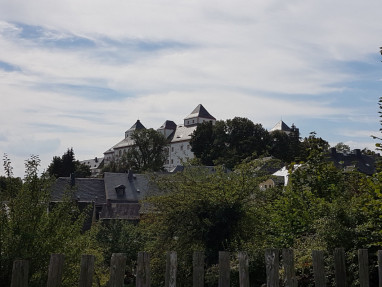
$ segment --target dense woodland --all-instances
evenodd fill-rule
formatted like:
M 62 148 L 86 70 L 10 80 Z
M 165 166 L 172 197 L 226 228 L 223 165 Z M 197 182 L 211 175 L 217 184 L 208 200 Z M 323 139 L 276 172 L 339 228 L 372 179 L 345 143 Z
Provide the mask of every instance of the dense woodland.
M 164 286 L 165 251 L 173 250 L 178 252 L 178 286 L 192 286 L 192 251 L 204 249 L 206 256 L 206 286 L 217 286 L 217 269 L 218 251 L 248 251 L 250 258 L 250 270 L 254 276 L 251 280 L 252 286 L 260 286 L 265 282 L 264 249 L 269 247 L 282 248 L 288 247 L 295 249 L 297 275 L 301 286 L 313 286 L 311 254 L 312 249 L 326 250 L 327 261 L 331 263 L 334 248 L 344 246 L 347 256 L 349 286 L 357 286 L 358 272 L 356 251 L 360 248 L 368 248 L 371 254 L 380 248 L 382 240 L 382 201 L 381 184 L 382 176 L 380 162 L 376 174 L 366 175 L 355 170 L 345 172 L 335 167 L 332 162 L 326 160 L 327 142 L 313 134 L 302 140 L 292 138 L 291 145 L 276 145 L 277 140 L 270 140 L 261 126 L 252 124 L 245 119 L 237 118 L 227 122 L 217 122 L 216 126 L 203 125 L 199 132 L 200 137 L 208 137 L 214 143 L 207 147 L 192 146 L 197 158 L 195 167 L 173 175 L 152 177 L 160 191 L 148 197 L 144 204 L 149 207 L 139 222 L 115 221 L 95 222 L 90 230 L 84 232 L 82 228 L 87 212 L 80 212 L 74 202 L 70 200 L 70 189 L 66 200 L 49 210 L 50 185 L 54 179 L 49 173 L 39 174 L 40 161 L 35 155 L 26 161 L 26 174 L 23 180 L 14 178 L 10 159 L 4 155 L 5 176 L 0 180 L 0 262 L 0 282 L 9 287 L 13 259 L 21 258 L 30 260 L 30 286 L 41 286 L 46 284 L 49 256 L 53 253 L 64 253 L 66 265 L 63 286 L 75 286 L 77 281 L 81 254 L 94 254 L 96 258 L 95 286 L 106 286 L 109 272 L 108 268 L 112 252 L 126 253 L 128 258 L 127 284 L 133 284 L 137 252 L 144 250 L 151 253 L 152 286 Z M 290 163 L 298 161 L 304 164 L 294 171 L 291 163 L 288 187 L 279 186 L 261 191 L 258 184 L 270 177 L 268 166 L 279 165 L 280 161 Z M 298 149 L 292 158 L 265 157 L 270 148 L 282 154 L 281 147 L 290 149 L 298 145 Z M 233 128 L 237 124 L 248 127 L 255 139 L 249 138 L 244 132 L 236 135 Z M 237 286 L 237 260 L 232 258 L 233 286 Z M 197 167 L 201 164 L 215 164 L 216 173 Z M 333 271 L 328 263 L 328 283 L 334 287 Z M 374 287 L 376 280 L 376 264 L 371 264 L 371 279 Z M 251 150 L 259 139 L 264 140 L 265 145 L 256 145 L 256 151 Z M 280 134 L 280 141 L 287 140 Z

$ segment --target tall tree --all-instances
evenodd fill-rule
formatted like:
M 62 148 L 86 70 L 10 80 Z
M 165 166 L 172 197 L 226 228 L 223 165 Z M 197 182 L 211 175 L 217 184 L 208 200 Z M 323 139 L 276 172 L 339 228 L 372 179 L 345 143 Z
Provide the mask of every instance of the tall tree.
M 192 135 L 190 144 L 196 157 L 200 159 L 203 164 L 208 165 L 215 165 L 224 164 L 227 168 L 232 168 L 241 163 L 244 159 L 261 157 L 260 156 L 268 153 L 270 138 L 269 133 L 263 128 L 261 124 L 255 124 L 247 118 L 236 117 L 225 121 L 217 121 L 214 126 L 210 123 L 204 123 L 198 126 Z
M 76 161 L 74 153 L 73 148 L 68 148 L 67 152 L 63 154 L 63 157 L 54 156 L 52 162 L 48 167 L 47 172 L 50 176 L 59 177 L 67 177 L 73 174 L 77 177 L 89 177 L 91 174 L 90 168 L 86 165 L 80 163 L 77 159 Z
M 132 134 L 132 138 L 135 143 L 126 153 L 126 158 L 129 165 L 135 172 L 155 171 L 163 170 L 163 166 L 166 159 L 166 155 L 164 149 L 167 143 L 166 138 L 162 134 L 151 128 L 152 129 L 143 129 L 137 130 Z

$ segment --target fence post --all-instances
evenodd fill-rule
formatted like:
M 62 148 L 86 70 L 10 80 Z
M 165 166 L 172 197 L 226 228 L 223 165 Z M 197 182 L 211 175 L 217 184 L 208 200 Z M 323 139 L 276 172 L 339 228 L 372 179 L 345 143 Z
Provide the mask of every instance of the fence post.
M 126 255 L 122 253 L 113 253 L 111 258 L 110 271 L 110 278 L 108 286 L 111 287 L 123 287 L 124 285 L 124 279 L 126 264 Z
M 334 256 L 335 272 L 335 276 L 336 286 L 341 287 L 345 287 L 346 285 L 346 272 L 345 255 L 344 248 L 336 248 L 334 251 Z
M 296 287 L 298 286 L 297 281 L 295 274 L 294 261 L 294 251 L 291 249 L 283 249 L 282 251 L 283 269 L 284 267 L 285 276 L 284 281 L 285 287 Z
M 94 270 L 95 257 L 92 255 L 82 255 L 81 260 L 80 274 L 79 283 L 79 287 L 90 287 L 92 286 Z
M 382 250 L 378 250 L 378 267 L 379 283 L 379 287 L 382 287 Z
M 11 287 L 27 287 L 28 285 L 29 261 L 25 260 L 15 260 L 13 263 L 12 277 L 11 282 Z
M 267 287 L 274 287 L 279 286 L 279 250 L 277 249 L 266 249 L 265 252 L 266 273 L 267 281 Z
M 193 287 L 203 287 L 204 285 L 204 252 L 200 251 L 194 251 L 193 256 Z
M 359 273 L 360 287 L 369 287 L 369 271 L 368 254 L 368 250 L 366 249 L 359 249 L 358 252 L 359 269 Z
M 138 252 L 137 268 L 136 283 L 136 287 L 150 287 L 151 282 L 150 281 L 150 258 L 149 253 L 145 252 Z
M 312 254 L 313 262 L 313 270 L 314 274 L 315 286 L 320 287 L 324 287 L 326 286 L 326 282 L 324 266 L 324 255 L 323 251 L 321 251 L 313 250 Z
M 229 287 L 230 285 L 230 253 L 225 251 L 219 251 L 219 280 L 218 287 Z
M 49 267 L 48 272 L 48 276 L 47 287 L 57 287 L 61 286 L 62 282 L 62 278 L 64 263 L 64 255 L 60 254 L 51 254 Z
M 170 251 L 172 252 L 167 252 L 166 269 L 165 283 L 165 287 L 176 287 L 177 259 L 177 253 L 174 251 Z
M 242 287 L 249 287 L 249 274 L 248 269 L 249 265 L 248 256 L 246 252 L 240 252 L 238 253 L 239 269 L 239 282 L 240 282 L 239 286 Z

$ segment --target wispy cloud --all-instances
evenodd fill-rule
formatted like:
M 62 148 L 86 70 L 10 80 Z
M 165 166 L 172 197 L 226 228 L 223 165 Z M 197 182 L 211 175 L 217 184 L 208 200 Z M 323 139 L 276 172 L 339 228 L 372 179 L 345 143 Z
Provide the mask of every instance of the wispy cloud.
M 73 147 L 80 158 L 97 156 L 121 139 L 125 130 L 139 118 L 148 127 L 158 128 L 167 118 L 179 123 L 200 102 L 219 120 L 239 116 L 247 117 L 269 129 L 281 118 L 289 124 L 295 123 L 304 137 L 312 130 L 331 142 L 351 142 L 354 147 L 373 144 L 367 132 L 379 129 L 377 104 L 380 90 L 381 66 L 377 48 L 382 44 L 374 37 L 381 34 L 380 15 L 382 5 L 381 1 L 304 1 L 257 0 L 219 1 L 144 1 L 138 2 L 117 0 L 55 1 L 1 1 L 0 20 L 0 87 L 2 92 L 0 110 L 0 152 L 12 152 L 19 162 L 29 151 L 42 155 L 45 167 L 54 155 L 60 155 L 69 147 Z

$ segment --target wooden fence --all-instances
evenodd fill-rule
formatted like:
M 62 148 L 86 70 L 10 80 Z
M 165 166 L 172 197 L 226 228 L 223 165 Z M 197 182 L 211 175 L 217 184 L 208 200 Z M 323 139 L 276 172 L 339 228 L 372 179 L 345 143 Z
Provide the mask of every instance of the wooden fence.
M 280 286 L 279 270 L 280 264 L 280 253 L 279 249 L 266 249 L 265 254 L 266 276 L 266 286 L 271 287 Z M 123 287 L 127 257 L 122 253 L 114 253 L 111 257 L 109 287 Z M 295 275 L 293 250 L 289 249 L 283 249 L 281 255 L 284 274 L 281 286 L 293 287 L 297 287 L 297 281 Z M 58 254 L 51 254 L 48 276 L 47 287 L 57 287 L 61 286 L 64 263 L 64 255 Z M 150 257 L 148 253 L 139 251 L 138 256 L 136 274 L 136 287 L 150 287 Z M 82 255 L 80 268 L 79 287 L 91 287 L 93 279 L 95 257 L 92 255 Z M 13 266 L 11 287 L 24 287 L 28 286 L 28 279 L 29 263 L 25 260 L 15 260 Z M 336 286 L 346 286 L 346 276 L 345 253 L 343 248 L 337 248 L 334 252 L 334 260 L 335 278 Z M 327 283 L 324 269 L 324 251 L 313 251 L 312 255 L 315 286 L 320 287 L 326 286 Z M 196 250 L 193 255 L 193 287 L 200 287 L 204 286 L 204 276 L 205 272 L 204 253 Z M 230 287 L 230 253 L 222 251 L 219 254 L 219 274 L 218 287 Z M 177 274 L 177 253 L 173 251 L 167 253 L 166 262 L 165 287 L 175 287 Z M 358 249 L 359 277 L 360 287 L 369 287 L 369 271 L 368 249 Z M 249 260 L 246 252 L 238 252 L 239 272 L 239 281 L 240 287 L 249 287 Z M 382 250 L 378 250 L 378 264 L 379 286 L 382 287 Z

